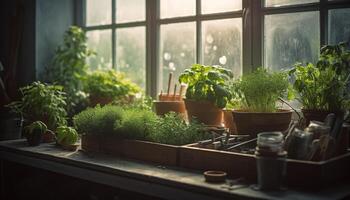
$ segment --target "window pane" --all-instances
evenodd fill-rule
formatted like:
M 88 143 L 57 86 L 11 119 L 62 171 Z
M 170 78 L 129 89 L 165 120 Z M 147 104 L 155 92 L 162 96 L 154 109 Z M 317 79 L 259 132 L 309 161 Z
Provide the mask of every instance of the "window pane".
M 195 54 L 196 56 L 195 45 L 196 40 L 195 31 L 195 22 L 191 22 L 187 23 L 182 23 L 163 25 L 161 26 L 160 53 L 160 83 L 163 84 L 159 87 L 166 91 L 168 76 L 169 72 L 173 72 L 174 83 L 177 83 L 179 75 L 187 68 L 192 65 L 195 61 Z
M 145 19 L 145 9 L 146 11 L 145 4 L 145 0 L 117 0 L 116 3 L 116 12 L 117 16 L 116 17 L 117 23 L 122 23 L 134 21 L 144 21 Z
M 329 43 L 332 44 L 336 44 L 340 42 L 346 41 L 350 41 L 350 8 L 346 8 L 348 9 L 342 9 L 330 10 L 329 13 Z
M 242 1 L 240 0 L 202 0 L 202 13 L 205 14 L 212 13 L 225 12 L 237 10 L 241 10 L 242 8 Z
M 91 70 L 92 69 L 99 69 L 112 68 L 112 55 L 111 57 L 112 51 L 111 34 L 111 30 L 98 30 L 94 31 L 91 31 L 87 32 L 88 42 L 88 47 L 96 51 L 97 55 L 89 59 L 88 62 Z
M 241 17 L 236 19 L 216 20 L 203 22 L 202 43 L 202 53 L 204 60 L 204 64 L 209 65 L 220 65 L 226 68 L 233 70 L 235 76 L 240 76 L 242 72 L 242 21 Z
M 301 4 L 310 3 L 319 2 L 319 0 L 265 0 L 265 6 L 268 7 L 272 7 L 285 6 L 290 5 Z
M 196 0 L 160 0 L 160 14 L 161 18 L 166 18 L 184 16 L 195 15 L 196 7 Z
M 117 29 L 116 35 L 117 43 L 116 41 L 117 48 L 116 55 L 117 67 L 118 71 L 124 72 L 133 82 L 137 83 L 140 87 L 145 88 L 145 80 L 146 76 L 145 71 L 145 42 L 146 44 L 145 37 L 145 27 L 135 27 L 131 28 L 123 28 Z
M 314 63 L 318 60 L 320 44 L 319 19 L 319 12 L 304 12 L 302 13 L 281 14 L 273 15 L 269 15 L 265 16 L 265 26 L 264 43 L 265 45 L 264 50 L 265 54 L 264 58 L 265 62 L 265 66 L 276 70 L 289 68 L 293 66 L 295 62 L 312 62 Z
M 111 0 L 87 0 L 86 3 L 86 22 L 87 26 L 99 25 L 110 24 L 112 23 L 111 16 L 112 8 L 111 4 L 112 6 Z

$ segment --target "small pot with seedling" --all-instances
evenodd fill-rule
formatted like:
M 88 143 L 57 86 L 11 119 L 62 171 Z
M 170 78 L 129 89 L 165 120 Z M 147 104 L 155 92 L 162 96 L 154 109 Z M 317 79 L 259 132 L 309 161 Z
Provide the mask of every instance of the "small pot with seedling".
M 277 105 L 278 98 L 284 97 L 288 91 L 290 97 L 293 95 L 289 89 L 289 83 L 287 74 L 280 72 L 269 73 L 266 69 L 260 68 L 250 74 L 244 75 L 241 79 L 234 82 L 232 93 L 234 98 L 241 99 L 240 104 L 240 109 L 232 111 L 236 124 L 238 133 L 243 134 L 249 134 L 253 137 L 256 137 L 258 133 L 262 132 L 277 131 L 283 131 L 287 130 L 291 121 L 292 111 L 290 110 L 279 109 Z
M 194 64 L 190 69 L 186 69 L 179 77 L 179 82 L 187 84 L 185 104 L 187 111 L 189 121 L 194 117 L 200 122 L 212 126 L 222 126 L 222 120 L 223 116 L 222 107 L 223 109 L 231 98 L 231 94 L 228 88 L 227 82 L 233 77 L 231 70 L 226 69 L 219 66 L 206 66 L 198 64 Z
M 57 128 L 56 133 L 57 134 L 56 138 L 57 144 L 61 145 L 63 149 L 74 151 L 78 148 L 79 145 L 75 143 L 77 142 L 79 137 L 77 132 L 74 128 L 66 126 L 61 126 Z
M 25 130 L 25 135 L 27 139 L 28 144 L 31 146 L 38 146 L 42 141 L 44 133 L 47 131 L 47 127 L 43 122 L 39 121 L 36 121 L 25 127 L 24 132 Z

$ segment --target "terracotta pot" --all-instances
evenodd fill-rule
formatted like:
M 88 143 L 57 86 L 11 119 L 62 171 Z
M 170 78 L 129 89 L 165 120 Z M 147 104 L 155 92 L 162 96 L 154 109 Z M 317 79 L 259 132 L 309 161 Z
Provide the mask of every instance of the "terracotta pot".
M 327 116 L 328 114 L 332 113 L 331 111 L 319 110 L 315 110 L 303 109 L 301 110 L 306 121 L 306 125 L 309 125 L 310 121 L 318 121 L 323 122 Z
M 81 140 L 81 147 L 84 151 L 91 152 L 99 152 L 100 150 L 100 137 L 98 135 L 88 134 L 83 134 Z
M 50 130 L 46 131 L 43 135 L 43 141 L 41 142 L 46 143 L 50 143 L 55 141 L 55 134 L 51 131 Z
M 187 111 L 187 115 L 190 122 L 193 116 L 194 117 L 200 122 L 210 126 L 222 126 L 223 116 L 223 110 L 214 105 L 214 103 L 207 101 L 202 101 L 186 100 L 185 98 L 185 106 Z
M 90 104 L 88 104 L 92 107 L 94 107 L 98 104 L 102 105 L 100 106 L 106 105 L 110 103 L 114 100 L 112 97 L 103 97 L 92 95 L 91 94 L 89 98 Z
M 180 114 L 185 115 L 186 111 L 185 105 L 183 101 L 153 101 L 153 103 L 155 107 L 156 114 L 162 116 L 166 114 L 167 113 L 172 112 L 170 111 Z
M 233 117 L 232 111 L 234 110 L 230 110 L 224 109 L 223 112 L 223 122 L 226 128 L 228 128 L 230 133 L 233 134 L 237 133 L 235 121 Z
M 290 124 L 292 116 L 292 111 L 288 110 L 280 110 L 276 112 L 269 113 L 249 112 L 242 111 L 238 110 L 233 110 L 233 116 L 235 120 L 236 124 L 237 132 L 240 134 L 248 134 L 252 136 L 252 137 L 256 137 L 258 133 L 262 132 L 277 131 L 283 131 L 287 130 Z

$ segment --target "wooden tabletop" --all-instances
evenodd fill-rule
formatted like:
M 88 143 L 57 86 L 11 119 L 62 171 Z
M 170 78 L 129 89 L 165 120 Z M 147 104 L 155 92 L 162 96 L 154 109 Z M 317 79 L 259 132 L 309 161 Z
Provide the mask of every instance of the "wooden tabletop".
M 303 191 L 289 188 L 283 191 L 265 192 L 255 190 L 250 184 L 232 184 L 232 179 L 222 184 L 210 184 L 205 182 L 201 172 L 184 169 L 169 167 L 123 159 L 107 155 L 99 154 L 88 154 L 79 150 L 75 152 L 71 152 L 63 150 L 54 144 L 45 144 L 35 147 L 29 147 L 25 140 L 0 141 L 0 159 L 10 161 L 50 171 L 101 184 L 104 184 L 121 189 L 129 190 L 143 194 L 168 199 L 274 199 L 341 199 L 345 197 L 350 197 L 350 183 L 334 185 L 331 187 L 321 189 L 318 191 Z

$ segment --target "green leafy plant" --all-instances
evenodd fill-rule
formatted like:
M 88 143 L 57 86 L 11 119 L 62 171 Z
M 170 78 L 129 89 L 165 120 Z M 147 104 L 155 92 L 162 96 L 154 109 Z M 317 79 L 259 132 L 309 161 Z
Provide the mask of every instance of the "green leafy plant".
M 128 109 L 124 109 L 123 118 L 122 116 L 121 120 L 116 120 L 114 126 L 114 131 L 117 136 L 124 139 L 132 139 L 145 140 L 149 140 L 149 137 L 156 121 L 159 119 L 155 113 L 149 110 L 130 108 L 126 108 Z
M 46 81 L 61 85 L 64 87 L 64 90 L 67 94 L 67 101 L 68 111 L 71 116 L 83 107 L 86 103 L 86 94 L 82 92 L 83 88 L 83 84 L 81 79 L 86 75 L 87 65 L 86 60 L 95 53 L 87 47 L 87 38 L 85 32 L 80 28 L 75 26 L 71 26 L 66 32 L 64 36 L 64 41 L 62 45 L 57 48 L 53 59 L 46 69 L 44 76 Z
M 337 111 L 345 110 L 350 108 L 350 93 L 349 89 L 350 83 L 350 52 L 345 49 L 345 43 L 341 43 L 333 46 L 328 45 L 321 48 L 321 55 L 319 60 L 316 65 L 309 63 L 307 65 L 303 65 L 300 63 L 295 64 L 294 68 L 289 71 L 289 75 L 294 81 L 294 88 L 298 94 L 297 98 L 302 104 L 304 109 L 314 110 Z
M 89 134 L 106 135 L 110 135 L 114 133 L 114 123 L 122 119 L 124 112 L 122 108 L 118 106 L 108 105 L 102 107 L 98 105 L 94 108 L 89 108 L 74 116 L 73 120 L 75 127 L 80 134 Z
M 41 121 L 36 121 L 34 122 L 33 122 L 29 125 L 24 128 L 24 130 L 27 135 L 27 136 L 35 132 L 35 131 L 40 132 L 41 136 L 42 135 L 48 130 L 46 124 Z
M 65 145 L 70 145 L 75 144 L 78 140 L 79 137 L 77 132 L 74 128 L 66 126 L 61 126 L 57 128 L 56 132 L 57 136 L 57 140 L 58 144 Z
M 233 76 L 231 71 L 227 69 L 223 68 L 219 66 L 208 66 L 197 64 L 193 64 L 191 68 L 187 69 L 181 74 L 179 78 L 179 82 L 189 84 L 186 93 L 186 98 L 189 99 L 198 101 L 201 100 L 206 100 L 212 102 L 220 108 L 224 108 L 229 100 L 231 99 L 231 95 L 227 83 Z
M 277 102 L 279 98 L 287 96 L 292 97 L 292 92 L 289 88 L 289 83 L 287 74 L 282 72 L 276 72 L 270 73 L 265 69 L 259 68 L 252 73 L 245 75 L 243 75 L 241 79 L 234 82 L 233 87 L 232 93 L 235 99 L 240 99 L 241 101 L 240 105 L 241 109 L 251 112 L 275 112 L 277 109 Z
M 133 95 L 141 91 L 141 90 L 137 85 L 133 83 L 122 74 L 112 70 L 105 71 L 99 70 L 89 73 L 85 79 L 85 91 L 93 96 L 106 97 L 114 98 L 117 97 L 126 97 L 129 95 Z
M 20 88 L 20 90 L 23 96 L 20 101 L 16 101 L 11 103 L 7 106 L 16 113 L 20 113 L 27 119 L 31 121 L 38 121 L 36 120 L 44 121 L 50 129 L 54 130 L 57 126 L 66 124 L 66 116 L 67 114 L 65 109 L 66 105 L 66 99 L 65 94 L 62 90 L 62 86 L 52 85 L 45 84 L 40 82 L 35 82 L 30 85 Z
M 125 99 L 117 99 L 111 103 L 114 105 L 116 105 L 121 106 L 126 109 L 130 108 L 134 108 L 144 110 L 152 110 L 153 102 L 153 98 L 149 96 L 143 95 L 139 96 L 141 97 L 135 97 L 135 99 L 133 101 L 129 102 L 130 101 L 125 101 Z
M 208 134 L 203 132 L 203 126 L 195 121 L 190 122 L 192 123 L 187 124 L 185 120 L 179 115 L 173 112 L 170 112 L 163 117 L 156 121 L 154 125 L 152 126 L 154 130 L 151 133 L 150 140 L 160 143 L 174 145 L 181 145 L 193 143 L 202 140 L 210 138 Z

